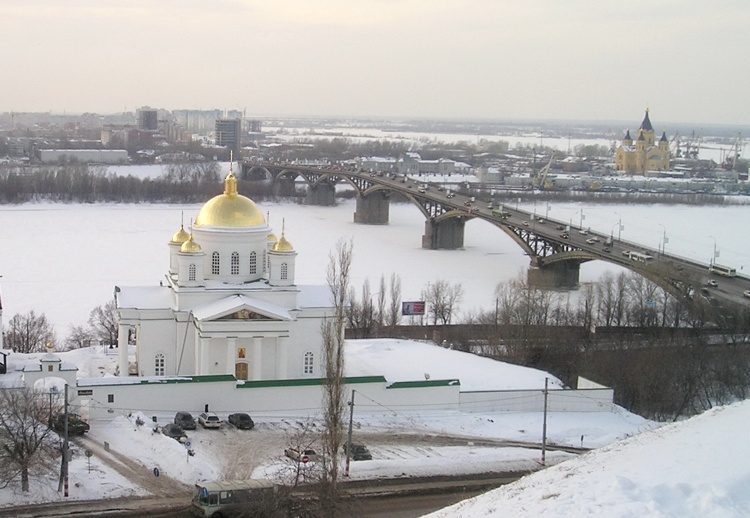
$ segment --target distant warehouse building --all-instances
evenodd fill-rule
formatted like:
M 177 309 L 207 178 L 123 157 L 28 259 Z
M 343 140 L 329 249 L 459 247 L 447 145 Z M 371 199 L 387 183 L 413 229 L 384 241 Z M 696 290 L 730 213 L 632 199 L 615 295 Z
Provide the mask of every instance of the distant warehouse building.
M 39 158 L 42 163 L 62 163 L 67 162 L 90 163 L 115 164 L 126 164 L 129 160 L 127 150 L 116 150 L 104 149 L 100 150 L 92 149 L 62 149 L 60 150 L 39 150 Z

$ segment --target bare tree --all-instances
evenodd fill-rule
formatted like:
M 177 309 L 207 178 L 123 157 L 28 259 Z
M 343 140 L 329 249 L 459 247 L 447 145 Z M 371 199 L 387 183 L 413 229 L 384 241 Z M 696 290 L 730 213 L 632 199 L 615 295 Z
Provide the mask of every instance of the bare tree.
M 345 405 L 344 382 L 344 325 L 346 317 L 346 305 L 349 289 L 353 242 L 338 241 L 335 252 L 330 254 L 327 275 L 327 282 L 332 293 L 334 315 L 322 321 L 321 330 L 323 341 L 323 357 L 326 382 L 324 388 L 323 402 L 324 430 L 322 439 L 324 454 L 324 480 L 322 496 L 326 507 L 334 514 L 338 504 L 339 449 L 343 441 Z
M 48 322 L 44 314 L 38 315 L 32 310 L 27 315 L 15 314 L 6 326 L 7 330 L 4 334 L 4 344 L 15 352 L 24 353 L 41 352 L 45 350 L 47 344 L 55 344 L 56 339 L 54 334 L 52 325 Z
M 90 346 L 95 339 L 95 334 L 92 329 L 80 325 L 76 326 L 71 325 L 68 335 L 64 341 L 66 349 L 77 349 Z
M 48 427 L 49 415 L 52 410 L 45 393 L 28 388 L 0 388 L 0 463 L 4 467 L 0 472 L 0 487 L 6 487 L 20 475 L 22 491 L 29 492 L 29 475 L 48 473 L 54 469 L 55 464 L 54 459 L 59 452 L 59 437 Z
M 103 342 L 111 346 L 115 345 L 117 341 L 118 331 L 118 323 L 115 300 L 111 300 L 104 305 L 95 307 L 90 313 L 89 322 L 96 337 Z
M 386 325 L 392 328 L 399 324 L 401 315 L 401 283 L 400 278 L 395 272 L 391 274 L 391 276 L 389 285 L 390 299 L 386 321 Z
M 439 323 L 446 324 L 450 324 L 454 314 L 457 310 L 463 295 L 463 289 L 460 283 L 455 285 L 450 284 L 444 280 L 438 280 L 433 283 L 428 284 L 427 288 L 421 293 L 426 303 L 426 310 L 434 325 Z
M 386 284 L 384 274 L 381 274 L 380 282 L 379 287 L 379 291 L 377 295 L 377 307 L 375 311 L 375 319 L 374 326 L 375 330 L 379 329 L 384 325 L 386 312 Z

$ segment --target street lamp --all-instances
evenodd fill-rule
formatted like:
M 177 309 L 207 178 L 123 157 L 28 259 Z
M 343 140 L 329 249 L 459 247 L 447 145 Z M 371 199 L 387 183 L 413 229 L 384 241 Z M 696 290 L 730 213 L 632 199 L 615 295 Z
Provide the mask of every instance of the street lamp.
M 616 212 L 614 213 L 619 217 L 618 222 L 618 241 L 621 241 L 621 231 L 625 229 L 624 228 L 622 224 L 622 218 L 620 214 Z
M 660 252 L 662 255 L 666 253 L 665 252 L 666 243 L 668 243 L 668 238 L 666 235 L 666 231 L 665 227 L 661 224 L 658 225 L 663 228 L 663 234 L 661 244 L 661 252 Z
M 720 254 L 720 250 L 717 250 L 717 246 L 716 239 L 714 236 L 709 236 L 713 241 L 714 242 L 713 249 L 713 253 L 710 262 L 710 269 L 712 268 Z
M 548 220 L 549 218 L 548 216 L 550 208 L 550 203 L 548 202 L 546 202 L 546 207 L 545 220 Z

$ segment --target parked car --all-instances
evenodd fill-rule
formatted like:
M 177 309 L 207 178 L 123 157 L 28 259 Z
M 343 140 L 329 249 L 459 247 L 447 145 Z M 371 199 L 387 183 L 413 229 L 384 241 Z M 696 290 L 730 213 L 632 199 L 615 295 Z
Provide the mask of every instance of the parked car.
M 68 435 L 82 435 L 90 429 L 90 425 L 81 419 L 80 415 L 72 413 L 68 413 Z M 53 429 L 60 434 L 64 434 L 65 430 L 65 414 L 62 413 L 57 415 L 53 422 Z
M 750 298 L 750 290 L 747 290 L 743 291 L 743 296 L 746 298 Z
M 166 436 L 174 439 L 181 443 L 185 443 L 187 440 L 187 436 L 182 427 L 177 424 L 173 423 L 167 423 L 161 427 L 162 433 Z
M 313 449 L 303 449 L 301 450 L 297 448 L 292 447 L 285 449 L 284 453 L 287 457 L 295 461 L 305 463 L 317 460 L 318 456 L 317 452 Z
M 254 428 L 254 423 L 252 419 L 248 414 L 244 413 L 233 413 L 228 416 L 228 422 L 232 425 L 238 429 L 244 429 L 249 430 Z
M 179 425 L 182 429 L 187 430 L 196 430 L 196 422 L 192 415 L 189 412 L 181 411 L 175 414 L 174 424 Z
M 198 415 L 198 423 L 202 425 L 205 428 L 220 428 L 221 424 L 221 420 L 215 413 L 211 412 L 204 412 Z
M 356 461 L 365 460 L 372 460 L 372 456 L 370 452 L 366 446 L 362 444 L 351 444 L 351 459 Z M 347 452 L 347 446 L 346 442 L 343 446 L 343 450 L 346 455 Z

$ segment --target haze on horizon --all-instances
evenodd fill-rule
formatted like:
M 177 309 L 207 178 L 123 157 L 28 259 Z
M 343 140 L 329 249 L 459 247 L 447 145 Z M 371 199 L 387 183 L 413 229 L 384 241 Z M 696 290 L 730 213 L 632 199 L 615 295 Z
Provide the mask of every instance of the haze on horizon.
M 248 116 L 294 116 L 597 120 L 640 120 L 646 107 L 658 123 L 749 124 L 750 70 L 742 60 L 750 43 L 750 1 L 734 0 L 714 3 L 703 0 L 659 0 L 622 2 L 538 0 L 527 2 L 504 0 L 212 0 L 120 0 L 5 0 L 0 25 L 3 77 L 0 83 L 0 112 L 111 113 L 134 110 L 139 107 L 245 110 Z

